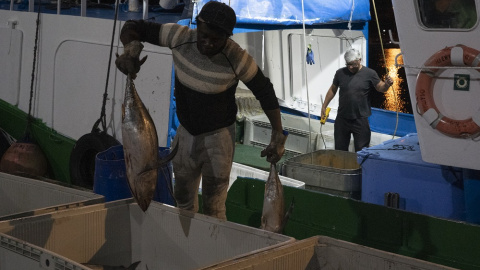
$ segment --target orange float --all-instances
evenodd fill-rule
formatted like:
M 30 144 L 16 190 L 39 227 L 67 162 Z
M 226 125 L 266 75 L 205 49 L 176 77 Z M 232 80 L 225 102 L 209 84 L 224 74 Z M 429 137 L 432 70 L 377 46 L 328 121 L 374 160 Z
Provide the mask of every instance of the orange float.
M 471 138 L 480 135 L 480 126 L 471 118 L 460 120 L 455 120 L 441 114 L 434 101 L 433 93 L 434 89 L 433 84 L 434 84 L 435 76 L 439 69 L 432 68 L 428 69 L 422 69 L 417 78 L 416 89 L 416 98 L 419 114 L 430 120 L 429 125 L 446 135 L 459 138 Z M 453 48 L 458 47 L 462 48 L 463 52 L 463 62 L 465 66 L 480 67 L 480 51 L 474 49 L 463 45 L 458 45 L 456 46 L 447 47 L 432 55 L 424 64 L 427 67 L 438 67 L 453 66 L 451 56 L 451 52 Z M 430 117 L 423 115 L 431 109 L 435 110 L 437 115 L 436 119 L 432 119 L 430 112 Z M 480 72 L 480 68 L 476 70 Z

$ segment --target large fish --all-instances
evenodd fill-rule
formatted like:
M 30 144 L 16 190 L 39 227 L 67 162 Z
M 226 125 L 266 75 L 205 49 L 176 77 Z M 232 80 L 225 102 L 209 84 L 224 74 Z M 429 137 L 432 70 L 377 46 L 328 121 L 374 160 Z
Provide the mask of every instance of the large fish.
M 274 163 L 271 163 L 269 175 L 265 185 L 265 189 L 264 198 L 263 208 L 261 220 L 261 229 L 277 233 L 282 233 L 284 227 L 289 215 L 293 208 L 293 201 L 287 213 L 285 213 L 284 204 L 283 186 L 280 180 Z
M 176 147 L 171 153 L 162 159 L 158 159 L 158 138 L 154 122 L 139 96 L 130 75 L 128 75 L 123 107 L 122 105 L 122 136 L 127 178 L 131 192 L 140 207 L 143 211 L 147 210 L 154 195 L 157 182 L 158 168 L 165 164 L 173 158 L 177 149 Z

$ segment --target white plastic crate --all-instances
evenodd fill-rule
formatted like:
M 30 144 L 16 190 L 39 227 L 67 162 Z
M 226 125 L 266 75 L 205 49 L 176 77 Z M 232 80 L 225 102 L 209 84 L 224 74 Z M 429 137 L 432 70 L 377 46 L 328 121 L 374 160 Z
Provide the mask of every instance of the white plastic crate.
M 288 131 L 289 135 L 285 145 L 286 151 L 296 154 L 302 154 L 319 150 L 330 149 L 334 149 L 334 123 L 328 122 L 322 126 L 318 120 L 310 119 L 310 130 L 309 128 L 309 122 L 307 117 L 296 116 L 282 113 L 282 122 L 284 129 Z M 248 117 L 245 121 L 244 141 L 243 144 L 261 147 L 265 147 L 270 143 L 271 130 L 271 126 L 266 114 Z M 370 146 L 377 145 L 385 141 L 395 138 L 391 135 L 374 132 L 372 132 Z M 349 152 L 355 152 L 352 135 L 349 147 Z M 308 144 L 310 138 L 310 147 Z M 311 130 L 311 134 L 307 131 Z
M 36 270 L 34 269 L 51 270 L 61 269 L 66 270 L 90 270 L 90 269 L 69 259 L 37 246 L 25 242 L 19 239 L 0 233 L 0 269 L 4 270 L 27 269 Z
M 323 148 L 323 143 L 319 137 L 320 127 L 320 120 L 310 119 L 310 133 L 309 130 L 309 122 L 308 118 L 281 113 L 283 128 L 290 133 L 285 145 L 285 150 L 297 154 L 301 154 Z M 271 126 L 266 114 L 258 115 L 257 116 L 247 117 L 245 121 L 244 144 L 262 147 L 265 147 L 269 144 L 271 135 Z M 333 131 L 333 123 L 327 123 L 322 126 L 322 133 L 331 130 Z
M 269 172 L 259 169 L 254 168 L 240 163 L 233 162 L 231 171 L 230 176 L 229 185 L 228 189 L 230 189 L 231 185 L 236 181 L 238 177 L 242 177 L 253 178 L 266 181 L 269 175 Z M 301 181 L 291 178 L 279 175 L 280 180 L 282 185 L 294 187 L 299 188 L 305 188 L 305 183 Z M 199 191 L 201 194 L 202 188 L 202 179 L 199 186 Z
M 145 213 L 132 199 L 122 200 L 54 212 L 47 215 L 40 215 L 18 219 L 13 222 L 0 222 L 0 232 L 25 241 L 30 245 L 34 245 L 49 251 L 55 256 L 61 256 L 76 263 L 115 266 L 127 266 L 136 261 L 141 261 L 138 270 L 174 269 L 196 269 L 225 261 L 243 257 L 253 252 L 268 250 L 293 242 L 294 238 L 242 225 L 187 211 L 153 201 Z M 0 262 L 0 269 L 13 269 L 1 267 L 3 265 L 13 265 L 12 260 L 23 260 L 13 250 L 0 246 L 3 253 Z M 43 269 L 39 264 L 35 267 L 22 269 Z
M 238 177 L 245 177 L 258 179 L 266 181 L 269 175 L 269 172 L 234 162 L 232 168 L 231 174 L 230 175 L 230 179 L 229 188 Z M 282 185 L 300 188 L 305 188 L 305 183 L 301 181 L 291 178 L 279 175 L 280 180 Z
M 57 181 L 46 181 L 22 177 L 0 172 L 0 220 L 4 220 L 54 211 L 63 208 L 71 208 L 79 206 L 94 204 L 104 202 L 104 196 L 96 194 L 91 191 L 82 188 L 63 186 Z

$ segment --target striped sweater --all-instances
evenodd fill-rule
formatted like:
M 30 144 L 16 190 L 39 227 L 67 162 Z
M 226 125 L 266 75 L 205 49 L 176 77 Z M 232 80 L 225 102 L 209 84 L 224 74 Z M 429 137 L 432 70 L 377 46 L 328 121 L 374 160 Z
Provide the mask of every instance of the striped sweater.
M 175 95 L 177 106 L 177 115 L 181 124 L 193 135 L 201 134 L 231 125 L 235 122 L 237 110 L 235 99 L 235 91 L 240 79 L 250 89 L 259 101 L 264 110 L 278 109 L 279 105 L 272 85 L 269 79 L 265 77 L 252 57 L 234 41 L 229 39 L 221 52 L 210 58 L 200 53 L 197 48 L 197 30 L 176 24 L 159 24 L 142 21 L 135 21 L 135 29 L 140 35 L 141 40 L 160 46 L 169 47 L 172 51 L 175 73 Z

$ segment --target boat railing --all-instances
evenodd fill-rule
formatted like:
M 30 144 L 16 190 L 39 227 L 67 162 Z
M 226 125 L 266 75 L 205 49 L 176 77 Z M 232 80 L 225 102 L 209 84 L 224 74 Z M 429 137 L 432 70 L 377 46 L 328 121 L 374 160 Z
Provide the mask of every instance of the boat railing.
M 142 19 L 146 19 L 148 18 L 148 14 L 149 0 L 141 0 L 142 2 Z M 80 16 L 85 17 L 87 16 L 87 0 L 81 0 L 80 5 Z M 35 12 L 35 2 L 40 2 L 40 4 L 42 0 L 22 0 L 24 1 L 28 1 L 28 7 L 26 11 L 31 12 Z M 57 0 L 56 3 L 57 7 L 56 12 L 56 14 L 60 15 L 61 13 L 62 5 L 62 1 L 61 0 Z M 17 0 L 10 0 L 9 10 L 13 11 L 14 9 L 14 5 Z M 117 0 L 115 3 L 114 8 L 116 8 L 116 5 L 121 3 Z M 125 0 L 122 4 L 126 4 L 128 5 L 129 0 Z M 97 3 L 100 4 L 100 0 L 97 0 Z

